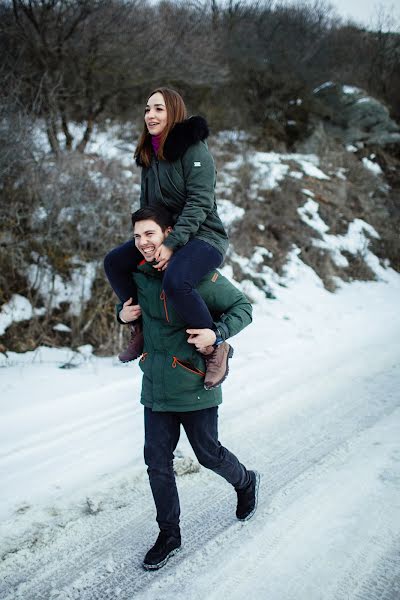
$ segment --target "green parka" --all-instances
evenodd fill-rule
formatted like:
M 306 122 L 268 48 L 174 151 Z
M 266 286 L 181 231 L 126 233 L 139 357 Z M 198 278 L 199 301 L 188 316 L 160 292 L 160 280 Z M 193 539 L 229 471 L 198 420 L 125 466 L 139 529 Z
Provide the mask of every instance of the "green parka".
M 141 403 L 155 411 L 192 411 L 219 405 L 222 401 L 221 387 L 211 390 L 204 390 L 205 362 L 201 354 L 196 351 L 195 347 L 187 342 L 186 326 L 165 296 L 162 286 L 163 273 L 158 272 L 152 265 L 143 261 L 138 267 L 138 271 L 133 274 L 138 291 L 138 301 L 142 310 L 144 341 L 144 353 L 139 362 L 143 375 Z M 245 295 L 217 271 L 212 271 L 203 278 L 197 288 L 212 313 L 215 322 L 225 338 L 233 336 L 252 322 L 252 307 Z
M 175 251 L 194 238 L 204 240 L 216 248 L 224 258 L 228 245 L 228 236 L 218 214 L 215 195 L 216 173 L 214 161 L 205 140 L 208 135 L 207 122 L 201 117 L 192 117 L 180 123 L 176 124 L 169 134 L 164 145 L 164 155 L 167 160 L 159 160 L 154 157 L 150 167 L 142 166 L 138 157 L 137 164 L 142 167 L 140 207 L 159 204 L 165 207 L 174 215 L 175 224 L 172 232 L 165 241 L 165 245 L 171 248 Z

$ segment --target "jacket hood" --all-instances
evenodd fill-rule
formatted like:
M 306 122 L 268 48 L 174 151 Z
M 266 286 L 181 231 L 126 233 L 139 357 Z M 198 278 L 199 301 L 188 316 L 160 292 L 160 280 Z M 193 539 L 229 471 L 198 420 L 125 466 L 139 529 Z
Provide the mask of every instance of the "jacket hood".
M 188 148 L 198 142 L 206 139 L 209 134 L 209 130 L 207 122 L 202 116 L 193 116 L 175 125 L 171 130 L 164 144 L 164 155 L 167 161 L 172 162 L 176 161 L 185 153 Z M 140 161 L 139 157 L 137 157 L 136 162 L 138 166 L 143 166 Z

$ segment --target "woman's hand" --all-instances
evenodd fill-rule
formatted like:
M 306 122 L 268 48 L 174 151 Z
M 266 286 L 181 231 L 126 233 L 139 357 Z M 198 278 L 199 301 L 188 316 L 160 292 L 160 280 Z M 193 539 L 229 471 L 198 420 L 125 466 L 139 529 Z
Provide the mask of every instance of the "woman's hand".
M 119 316 L 121 320 L 129 323 L 137 319 L 141 316 L 141 309 L 140 305 L 132 305 L 133 299 L 129 298 L 123 305 L 123 307 L 120 312 Z
M 201 352 L 208 346 L 212 346 L 216 340 L 216 334 L 213 330 L 206 328 L 201 329 L 188 329 L 185 331 L 189 334 L 188 343 L 195 345 L 197 350 Z
M 154 258 L 157 263 L 153 268 L 155 268 L 160 271 L 161 270 L 165 270 L 167 267 L 170 259 L 173 254 L 173 250 L 171 248 L 167 247 L 162 243 L 157 250 L 155 254 Z

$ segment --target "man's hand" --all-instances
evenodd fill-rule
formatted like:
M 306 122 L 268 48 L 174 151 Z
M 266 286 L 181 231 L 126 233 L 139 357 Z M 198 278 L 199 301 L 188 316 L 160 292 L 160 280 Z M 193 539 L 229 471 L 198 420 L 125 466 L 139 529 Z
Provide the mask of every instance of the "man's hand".
M 188 343 L 195 345 L 197 350 L 201 352 L 208 346 L 212 346 L 216 340 L 216 335 L 214 331 L 205 327 L 204 329 L 188 329 L 185 331 L 189 334 Z
M 157 264 L 152 267 L 160 271 L 161 270 L 165 270 L 167 267 L 170 259 L 173 254 L 173 250 L 171 248 L 167 247 L 162 243 L 157 250 L 154 257 Z
M 141 309 L 140 305 L 132 305 L 133 299 L 129 298 L 124 304 L 119 314 L 120 319 L 127 322 L 131 322 L 137 319 L 141 316 Z

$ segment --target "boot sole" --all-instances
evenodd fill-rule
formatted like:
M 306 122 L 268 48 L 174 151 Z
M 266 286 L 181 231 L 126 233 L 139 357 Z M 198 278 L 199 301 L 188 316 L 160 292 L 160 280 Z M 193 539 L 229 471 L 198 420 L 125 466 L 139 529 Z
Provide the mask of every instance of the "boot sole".
M 229 345 L 229 350 L 227 355 L 226 364 L 226 370 L 223 378 L 217 383 L 211 386 L 206 386 L 204 383 L 204 389 L 209 390 L 214 389 L 218 387 L 225 381 L 228 376 L 229 372 L 229 359 L 233 357 L 234 351 L 233 347 Z
M 252 511 L 246 517 L 242 518 L 238 518 L 239 521 L 243 522 L 247 521 L 253 517 L 257 509 L 258 503 L 258 497 L 260 481 L 261 477 L 259 473 L 260 472 L 254 471 L 256 478 L 255 500 L 255 505 Z
M 171 557 L 175 555 L 181 551 L 181 547 L 178 547 L 170 552 L 161 562 L 154 565 L 147 564 L 143 562 L 142 565 L 144 569 L 149 571 L 156 570 L 157 570 L 163 567 L 168 561 Z

